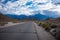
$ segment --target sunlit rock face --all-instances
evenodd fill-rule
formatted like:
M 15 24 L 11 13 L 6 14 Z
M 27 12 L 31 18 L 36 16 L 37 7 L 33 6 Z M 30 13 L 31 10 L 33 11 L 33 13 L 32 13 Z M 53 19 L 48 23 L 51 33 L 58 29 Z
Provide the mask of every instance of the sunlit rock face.
M 60 17 L 60 12 L 59 8 L 60 10 L 60 5 L 55 5 L 59 3 L 60 3 L 60 0 L 0 0 L 0 12 L 3 14 L 8 15 L 6 14 L 11 15 L 15 15 L 20 16 L 20 15 L 31 16 L 38 14 L 45 16 L 46 16 L 49 17 L 47 16 L 55 18 L 56 17 Z M 41 20 L 41 16 L 39 16 L 40 18 Z M 46 11 L 45 12 L 45 10 L 46 10 Z M 12 16 L 12 17 L 13 17 L 14 16 Z M 18 17 L 17 16 L 17 18 L 18 18 Z M 38 17 L 38 19 L 39 19 L 39 18 Z

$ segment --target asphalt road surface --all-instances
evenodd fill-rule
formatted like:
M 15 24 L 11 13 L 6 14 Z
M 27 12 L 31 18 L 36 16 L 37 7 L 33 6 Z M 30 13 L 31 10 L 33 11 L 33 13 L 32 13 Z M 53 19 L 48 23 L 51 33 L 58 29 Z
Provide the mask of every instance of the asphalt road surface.
M 39 40 L 39 39 L 35 26 L 34 22 L 30 21 L 31 22 L 26 22 L 22 24 L 17 25 L 9 27 L 3 28 L 0 29 L 0 40 Z
M 0 40 L 38 40 L 37 36 L 33 22 L 28 22 L 21 24 L 9 27 L 0 29 Z

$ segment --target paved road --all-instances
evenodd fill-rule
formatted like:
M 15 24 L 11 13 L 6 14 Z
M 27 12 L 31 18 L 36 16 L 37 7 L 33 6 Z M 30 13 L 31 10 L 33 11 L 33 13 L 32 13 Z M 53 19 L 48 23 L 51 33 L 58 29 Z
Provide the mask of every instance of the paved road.
M 52 39 L 52 40 L 55 40 L 55 39 L 53 39 L 53 37 L 52 36 L 48 36 L 51 35 L 44 31 L 44 30 L 40 27 L 37 28 L 37 27 L 34 22 L 30 21 L 30 22 L 26 22 L 22 24 L 16 25 L 15 26 L 7 27 L 7 28 L 2 28 L 0 29 L 0 40 L 51 40 Z M 36 27 L 35 27 L 36 26 Z M 37 29 L 36 28 L 37 28 Z
M 26 23 L 13 26 L 5 28 L 0 29 L 0 40 L 38 40 L 37 35 L 35 29 L 34 25 L 35 26 L 33 23 L 34 22 L 26 22 Z

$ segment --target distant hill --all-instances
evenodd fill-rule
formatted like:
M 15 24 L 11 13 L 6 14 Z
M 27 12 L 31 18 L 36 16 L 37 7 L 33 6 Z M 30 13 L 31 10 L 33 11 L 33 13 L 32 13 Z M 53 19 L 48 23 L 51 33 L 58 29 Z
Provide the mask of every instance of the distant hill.
M 6 22 L 15 21 L 19 21 L 17 19 L 13 19 L 2 14 L 0 14 L 0 22 Z
M 55 22 L 60 22 L 60 18 L 52 18 L 48 19 L 48 21 Z
M 57 21 L 55 20 L 60 21 L 60 18 L 48 18 L 45 20 L 55 21 L 53 20 Z
M 11 20 L 11 19 L 2 14 L 0 14 L 0 22 L 3 21 L 7 21 Z
M 42 22 L 46 22 L 54 24 L 60 25 L 60 18 L 48 18 L 47 20 L 43 20 Z

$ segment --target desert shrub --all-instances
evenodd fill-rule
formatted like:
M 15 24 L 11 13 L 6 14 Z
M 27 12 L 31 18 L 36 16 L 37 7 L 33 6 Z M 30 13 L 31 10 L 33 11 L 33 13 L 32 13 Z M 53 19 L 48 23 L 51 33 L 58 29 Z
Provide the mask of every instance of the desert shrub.
M 37 25 L 41 26 L 46 30 L 50 29 L 49 28 L 49 24 L 47 23 L 41 22 Z
M 41 23 L 37 24 L 40 26 L 43 24 Z
M 0 26 L 3 26 L 8 23 L 6 22 L 0 22 Z
M 44 24 L 41 26 L 45 28 L 45 30 L 47 30 L 49 29 L 49 26 L 46 24 Z
M 10 20 L 14 23 L 17 23 L 19 21 L 15 20 Z

